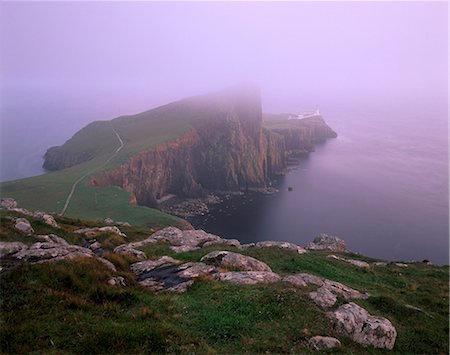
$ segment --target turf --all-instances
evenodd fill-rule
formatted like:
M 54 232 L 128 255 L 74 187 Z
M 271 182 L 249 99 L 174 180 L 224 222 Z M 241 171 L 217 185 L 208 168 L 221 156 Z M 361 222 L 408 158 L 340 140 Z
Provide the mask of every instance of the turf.
M 119 275 L 125 277 L 128 286 L 120 288 L 106 285 L 112 272 L 94 260 L 84 259 L 48 264 L 21 266 L 1 278 L 0 287 L 1 294 L 0 351 L 4 353 L 265 353 L 312 353 L 305 344 L 312 335 L 334 335 L 324 314 L 306 297 L 311 288 L 297 288 L 281 283 L 268 285 L 238 286 L 205 278 L 197 282 L 184 294 L 152 293 L 136 284 L 128 266 L 135 260 L 111 253 L 106 257 L 116 265 Z M 448 354 L 448 290 L 449 266 L 436 266 L 411 262 L 406 269 L 393 264 L 363 270 L 341 261 L 329 259 L 326 252 L 311 252 L 300 255 L 294 252 L 275 248 L 239 250 L 229 249 L 253 256 L 267 263 L 275 272 L 285 275 L 301 272 L 307 272 L 341 282 L 356 289 L 369 291 L 371 298 L 356 301 L 372 314 L 386 317 L 391 320 L 399 333 L 392 353 L 402 354 L 421 353 Z M 36 233 L 57 233 L 73 243 L 81 239 L 73 230 L 82 227 L 102 224 L 65 218 L 57 218 L 62 228 L 58 230 L 32 219 Z M 186 253 L 174 254 L 165 243 L 142 247 L 150 259 L 167 254 L 186 261 L 199 261 L 201 257 L 212 250 L 227 249 L 221 246 L 210 247 Z M 0 240 L 19 240 L 31 242 L 32 238 L 13 232 L 11 219 L 14 214 L 1 212 Z M 343 344 L 341 348 L 324 352 L 352 354 L 370 353 L 381 354 L 389 351 L 361 346 L 340 336 Z M 146 227 L 120 227 L 128 236 L 128 242 L 147 238 L 154 230 Z M 98 238 L 106 249 L 111 249 L 124 241 L 106 233 Z M 345 255 L 371 261 L 363 255 Z M 407 305 L 418 307 L 421 311 L 410 309 Z

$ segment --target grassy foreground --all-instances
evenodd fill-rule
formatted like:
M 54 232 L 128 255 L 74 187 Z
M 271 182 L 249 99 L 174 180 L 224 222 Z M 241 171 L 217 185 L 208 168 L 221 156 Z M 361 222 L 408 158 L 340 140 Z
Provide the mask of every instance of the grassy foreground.
M 20 266 L 0 279 L 1 304 L 0 337 L 0 352 L 5 353 L 168 353 L 312 353 L 305 344 L 312 335 L 334 335 L 325 316 L 306 296 L 311 288 L 297 288 L 281 283 L 269 285 L 241 286 L 205 279 L 195 283 L 185 294 L 152 293 L 136 284 L 128 266 L 135 260 L 110 253 L 106 257 L 116 265 L 119 274 L 126 279 L 127 287 L 111 287 L 106 284 L 112 272 L 95 260 L 85 259 L 47 264 Z M 392 352 L 402 354 L 447 354 L 449 350 L 448 304 L 448 266 L 435 266 L 414 262 L 406 268 L 391 265 L 363 270 L 343 262 L 325 258 L 327 253 L 315 252 L 299 255 L 294 252 L 275 249 L 250 249 L 242 252 L 266 262 L 274 271 L 283 275 L 299 272 L 307 272 L 341 282 L 358 290 L 367 290 L 372 297 L 356 301 L 372 314 L 386 317 L 391 320 L 398 332 L 397 342 Z M 58 220 L 63 229 L 55 229 L 36 220 L 30 220 L 37 234 L 56 233 L 72 243 L 81 244 L 81 238 L 72 231 L 81 226 L 91 226 L 99 224 L 63 218 Z M 143 248 L 150 258 L 169 254 L 181 260 L 197 261 L 205 254 L 221 247 L 210 247 L 187 253 L 173 254 L 165 243 Z M 11 213 L 1 212 L 0 241 L 16 240 L 31 243 L 35 240 L 14 230 L 8 217 Z M 340 336 L 343 344 L 341 348 L 326 352 L 353 354 L 370 353 L 386 353 L 390 351 L 363 347 Z M 151 234 L 153 229 L 142 227 L 123 227 L 129 241 L 140 240 Z M 106 234 L 99 239 L 105 248 L 110 250 L 125 241 L 119 237 Z M 417 306 L 421 311 L 413 310 L 405 305 Z M 369 257 L 351 256 L 369 261 Z

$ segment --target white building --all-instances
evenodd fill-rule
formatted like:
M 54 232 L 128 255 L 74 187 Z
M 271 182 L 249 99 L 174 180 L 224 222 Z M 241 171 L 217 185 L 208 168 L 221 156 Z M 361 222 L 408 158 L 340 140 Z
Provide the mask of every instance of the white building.
M 313 117 L 318 116 L 320 116 L 320 112 L 318 108 L 314 111 L 310 111 L 306 112 L 296 115 L 292 115 L 287 118 L 289 119 L 301 119 Z

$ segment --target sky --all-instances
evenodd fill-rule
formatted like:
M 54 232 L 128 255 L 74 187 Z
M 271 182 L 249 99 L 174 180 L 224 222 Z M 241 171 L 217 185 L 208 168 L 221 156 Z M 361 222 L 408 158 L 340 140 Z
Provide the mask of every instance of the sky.
M 245 3 L 71 2 L 2 2 L 0 6 L 1 76 L 3 96 L 8 107 L 8 96 L 23 90 L 27 92 L 46 91 L 55 95 L 88 98 L 98 97 L 100 101 L 121 100 L 120 109 L 131 111 L 190 95 L 215 90 L 241 82 L 253 82 L 261 87 L 268 110 L 281 110 L 286 102 L 294 100 L 310 105 L 331 97 L 335 100 L 351 99 L 358 95 L 362 100 L 373 96 L 405 100 L 447 94 L 447 2 L 286 2 Z
M 261 88 L 263 108 L 266 112 L 298 112 L 317 108 L 335 107 L 342 111 L 349 111 L 356 104 L 386 106 L 393 102 L 407 104 L 421 102 L 431 107 L 447 108 L 448 58 L 448 11 L 446 2 L 185 2 L 17 2 L 1 1 L 0 6 L 0 131 L 2 154 L 2 180 L 26 176 L 27 166 L 40 163 L 41 156 L 49 146 L 62 144 L 75 132 L 90 122 L 136 113 L 186 97 L 218 90 L 241 83 L 253 83 Z M 19 159 L 26 172 L 18 172 Z M 440 124 L 446 126 L 446 116 Z

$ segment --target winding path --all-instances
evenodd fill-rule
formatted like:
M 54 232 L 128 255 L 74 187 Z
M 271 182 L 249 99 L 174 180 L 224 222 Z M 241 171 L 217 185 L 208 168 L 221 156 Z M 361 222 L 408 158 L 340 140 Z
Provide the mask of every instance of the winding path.
M 63 208 L 60 214 L 62 216 L 64 215 L 68 207 L 76 188 L 81 181 L 94 172 L 107 164 L 121 151 L 124 146 L 124 143 L 120 136 L 114 128 L 111 121 L 109 122 L 111 127 L 111 128 L 115 134 L 120 143 L 120 145 L 116 150 L 104 163 L 99 166 L 96 167 L 92 170 L 88 172 L 75 181 L 68 196 L 66 200 Z

